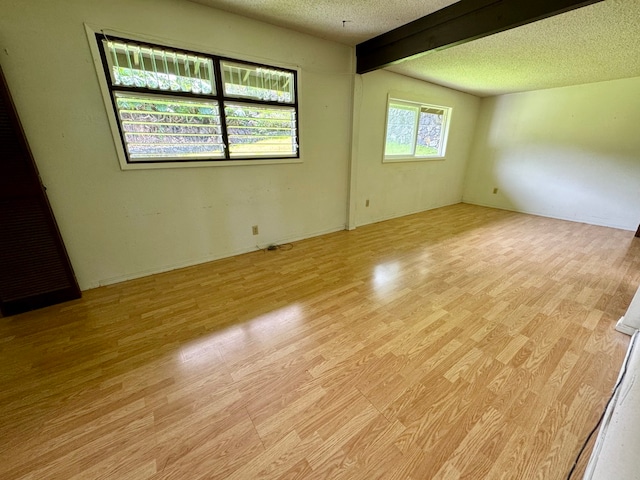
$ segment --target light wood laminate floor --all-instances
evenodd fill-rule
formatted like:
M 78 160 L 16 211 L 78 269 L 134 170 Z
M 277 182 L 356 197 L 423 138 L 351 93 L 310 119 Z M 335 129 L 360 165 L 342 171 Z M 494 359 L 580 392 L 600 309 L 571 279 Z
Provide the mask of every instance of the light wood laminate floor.
M 261 251 L 88 291 L 81 300 L 0 320 L 0 479 L 53 479 L 400 479 L 563 479 L 608 399 L 630 338 L 613 330 L 640 282 L 640 241 L 629 232 L 461 204 L 294 243 L 292 250 Z

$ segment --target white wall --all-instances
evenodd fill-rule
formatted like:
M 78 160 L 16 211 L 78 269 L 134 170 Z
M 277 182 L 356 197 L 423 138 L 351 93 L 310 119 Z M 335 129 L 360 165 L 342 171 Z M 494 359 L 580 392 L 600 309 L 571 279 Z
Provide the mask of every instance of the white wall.
M 354 127 L 354 164 L 355 192 L 351 199 L 352 217 L 356 226 L 452 204 L 458 203 L 462 200 L 464 175 L 480 103 L 480 98 L 474 96 L 386 71 L 377 71 L 356 77 Z M 453 108 L 445 160 L 431 160 L 415 162 L 382 163 L 387 102 L 389 92 L 400 98 Z M 366 207 L 367 198 L 371 203 Z
M 464 196 L 466 202 L 582 222 L 631 230 L 635 230 L 640 222 L 640 78 L 621 80 L 507 95 L 483 99 L 474 144 L 466 177 Z M 499 189 L 498 194 L 492 194 L 494 187 Z
M 257 241 L 260 245 L 307 237 L 344 228 L 346 222 L 352 100 L 352 52 L 351 48 L 180 0 L 111 0 L 102 2 L 82 0 L 4 0 L 0 17 L 0 60 L 82 289 L 255 249 Z M 302 164 L 190 168 L 135 171 L 120 171 L 83 23 L 107 29 L 133 33 L 188 48 L 285 66 L 295 65 L 301 67 L 299 93 Z M 258 224 L 261 235 L 252 237 L 251 226 Z

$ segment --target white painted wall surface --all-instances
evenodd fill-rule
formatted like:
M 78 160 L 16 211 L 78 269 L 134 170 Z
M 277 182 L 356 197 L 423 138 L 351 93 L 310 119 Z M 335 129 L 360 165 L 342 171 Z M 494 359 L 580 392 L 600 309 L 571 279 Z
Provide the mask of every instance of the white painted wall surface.
M 386 71 L 377 71 L 356 77 L 354 124 L 354 154 L 355 192 L 352 205 L 355 210 L 355 225 L 362 225 L 460 202 L 462 198 L 464 175 L 479 107 L 480 99 L 474 96 Z M 445 159 L 397 163 L 382 163 L 383 157 L 387 99 L 390 92 L 398 98 L 453 108 Z M 367 198 L 371 203 L 366 207 Z
M 613 81 L 493 97 L 483 99 L 473 148 L 466 176 L 464 198 L 465 202 L 587 223 L 631 230 L 636 230 L 640 221 L 640 77 Z M 499 189 L 497 194 L 492 194 L 494 187 Z
M 4 0 L 0 17 L 0 60 L 82 289 L 253 250 L 258 245 L 309 237 L 346 227 L 352 96 L 352 48 L 183 1 L 165 0 L 112 0 L 103 2 L 80 0 Z M 85 22 L 97 27 L 155 38 L 159 42 L 277 65 L 301 67 L 299 90 L 302 164 L 189 168 L 134 171 L 120 171 L 83 23 Z M 251 225 L 259 225 L 260 236 L 252 236 Z

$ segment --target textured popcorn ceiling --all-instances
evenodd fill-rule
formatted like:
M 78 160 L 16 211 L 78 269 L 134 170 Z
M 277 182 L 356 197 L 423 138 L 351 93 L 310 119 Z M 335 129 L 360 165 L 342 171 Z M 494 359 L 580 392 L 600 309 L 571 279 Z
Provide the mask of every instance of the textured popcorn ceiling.
M 245 0 L 191 0 L 194 2 L 213 7 L 305 33 L 346 44 L 354 45 L 457 2 L 452 0 Z
M 415 59 L 407 60 L 392 66 L 388 70 L 482 96 L 563 86 L 640 76 L 640 0 L 607 0 L 602 2 L 441 51 L 427 53 Z M 196 2 L 345 44 L 354 45 L 456 2 L 448 0 L 191 0 Z

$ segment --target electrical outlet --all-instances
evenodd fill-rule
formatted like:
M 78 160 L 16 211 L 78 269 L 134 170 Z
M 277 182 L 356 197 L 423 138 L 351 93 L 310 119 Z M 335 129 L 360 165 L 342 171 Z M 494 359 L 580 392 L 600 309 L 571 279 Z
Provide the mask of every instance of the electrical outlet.
M 493 190 L 493 194 L 497 194 L 498 193 L 498 189 L 496 186 Z
M 368 198 L 366 201 L 366 202 L 365 206 L 368 207 L 369 207 L 370 202 Z
M 258 235 L 259 233 L 258 225 L 254 225 L 253 227 L 252 225 L 252 234 L 254 235 Z

